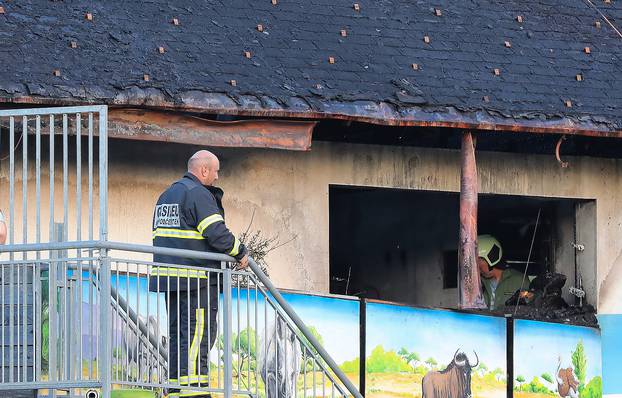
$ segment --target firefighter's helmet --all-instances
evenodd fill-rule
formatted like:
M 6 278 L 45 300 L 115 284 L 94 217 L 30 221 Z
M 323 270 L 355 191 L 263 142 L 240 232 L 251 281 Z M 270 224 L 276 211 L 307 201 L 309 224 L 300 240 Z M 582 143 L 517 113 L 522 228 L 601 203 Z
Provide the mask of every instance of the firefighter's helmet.
M 502 248 L 500 243 L 494 236 L 485 234 L 487 235 L 478 235 L 478 256 L 484 259 L 488 264 L 490 268 L 491 268 L 499 264 L 502 258 L 503 252 Z

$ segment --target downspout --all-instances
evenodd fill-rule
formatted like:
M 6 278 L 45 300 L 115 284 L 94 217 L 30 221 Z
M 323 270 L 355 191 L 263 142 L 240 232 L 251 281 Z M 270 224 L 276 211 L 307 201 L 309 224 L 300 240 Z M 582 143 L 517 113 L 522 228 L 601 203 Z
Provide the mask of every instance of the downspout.
M 460 196 L 460 219 L 459 242 L 459 274 L 460 308 L 465 309 L 485 309 L 486 305 L 482 295 L 480 278 L 477 263 L 477 217 L 478 195 L 478 182 L 475 155 L 475 144 L 471 131 L 465 131 L 462 138 Z

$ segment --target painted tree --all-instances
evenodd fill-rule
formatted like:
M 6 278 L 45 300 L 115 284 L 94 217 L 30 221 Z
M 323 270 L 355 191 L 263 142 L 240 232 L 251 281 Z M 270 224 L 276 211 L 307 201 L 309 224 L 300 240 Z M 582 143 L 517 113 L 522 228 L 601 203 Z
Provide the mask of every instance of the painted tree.
M 323 338 L 315 326 L 309 325 L 307 325 L 307 328 L 310 332 L 320 344 L 322 346 L 324 346 L 324 342 Z M 313 352 L 317 355 L 319 355 L 316 350 L 312 346 Z M 304 341 L 308 342 L 308 341 L 303 335 Z M 311 346 L 310 342 L 309 345 Z
M 319 355 L 317 351 L 303 335 L 299 336 L 310 348 L 308 353 L 307 350 L 301 343 L 302 352 L 307 354 L 304 356 L 308 359 L 301 364 L 301 371 L 304 372 L 305 366 L 309 372 L 309 370 L 313 369 L 313 362 L 312 358 L 315 357 L 319 361 L 324 362 Z M 320 344 L 322 346 L 324 346 L 324 341 L 321 335 L 313 325 L 307 325 L 307 328 L 310 332 Z
M 592 379 L 587 384 L 581 394 L 581 397 L 590 398 L 602 398 L 602 381 L 601 377 L 597 376 Z
M 577 344 L 576 349 L 572 353 L 571 358 L 575 373 L 580 384 L 580 388 L 585 385 L 586 372 L 587 362 L 587 358 L 585 353 L 584 344 L 581 338 Z
M 240 374 L 244 377 L 244 371 L 249 368 L 254 371 L 257 367 L 257 349 L 256 344 L 258 337 L 253 329 L 249 327 L 243 330 L 238 334 L 232 332 L 232 339 L 231 344 L 232 348 L 232 352 L 236 358 L 233 365 L 234 376 Z M 222 353 L 221 360 L 224 361 L 224 340 L 221 334 L 216 342 L 217 346 Z
M 497 367 L 492 372 L 492 373 L 497 381 L 501 381 L 502 380 L 504 376 L 504 372 L 501 368 Z
M 357 357 L 352 360 L 343 362 L 340 366 L 339 364 L 339 366 L 343 372 L 348 373 L 359 373 L 360 369 L 360 359 L 361 358 Z
M 527 390 L 529 392 L 539 394 L 537 393 L 547 394 L 550 392 L 548 388 L 543 384 L 537 376 L 535 376 L 530 383 L 526 385 L 523 387 L 523 391 Z
M 383 373 L 406 372 L 411 371 L 411 368 L 400 355 L 393 351 L 385 351 L 381 345 L 377 345 L 372 351 L 371 354 L 366 361 L 366 369 L 367 373 Z
M 517 383 L 518 381 L 519 387 L 520 389 L 521 385 L 527 380 L 521 375 L 518 375 L 516 378 Z
M 424 362 L 429 366 L 430 370 L 432 370 L 436 367 L 438 363 L 437 362 L 434 358 L 430 357 Z
M 42 344 L 41 342 L 42 348 L 42 356 L 41 360 L 42 364 L 42 371 L 49 371 L 49 308 L 47 302 L 44 302 L 42 308 L 41 314 Z
M 420 360 L 420 359 L 419 355 L 415 352 L 410 352 L 406 359 L 406 360 L 411 366 L 416 367 Z
M 251 327 L 243 330 L 237 335 L 233 334 L 232 349 L 233 353 L 237 355 L 239 371 L 243 370 L 247 365 L 252 369 L 256 368 L 257 351 L 256 347 L 257 337 L 255 332 Z
M 481 363 L 477 366 L 476 371 L 481 376 L 482 376 L 487 373 L 488 369 L 488 368 L 483 362 L 479 362 Z
M 543 373 L 541 376 L 543 380 L 544 380 L 549 383 L 549 389 L 554 392 L 556 391 L 556 383 L 554 383 L 554 380 L 550 373 Z
M 399 355 L 403 358 L 405 362 L 415 369 L 419 362 L 420 362 L 420 358 L 417 352 L 410 352 L 404 347 L 403 347 L 398 351 L 398 355 Z

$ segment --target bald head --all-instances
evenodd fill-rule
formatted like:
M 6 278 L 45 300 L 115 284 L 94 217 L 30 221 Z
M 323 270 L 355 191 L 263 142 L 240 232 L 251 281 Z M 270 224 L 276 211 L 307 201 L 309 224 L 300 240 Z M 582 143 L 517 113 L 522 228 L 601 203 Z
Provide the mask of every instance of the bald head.
M 202 184 L 208 186 L 213 184 L 218 178 L 218 172 L 220 167 L 218 158 L 212 152 L 205 150 L 201 150 L 193 154 L 188 161 L 188 171 L 197 177 Z

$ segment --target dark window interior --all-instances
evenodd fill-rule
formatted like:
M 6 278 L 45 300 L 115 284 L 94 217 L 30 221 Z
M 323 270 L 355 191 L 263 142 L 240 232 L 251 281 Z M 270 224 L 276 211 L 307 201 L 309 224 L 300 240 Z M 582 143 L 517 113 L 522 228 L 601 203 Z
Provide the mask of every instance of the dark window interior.
M 336 294 L 342 294 L 421 305 L 455 307 L 458 303 L 458 278 L 457 259 L 459 216 L 459 193 L 344 186 L 331 186 L 329 190 L 330 214 L 330 292 Z M 521 272 L 526 269 L 532 238 L 534 242 L 527 274 L 534 276 L 546 270 L 559 268 L 561 260 L 564 269 L 574 269 L 572 256 L 563 255 L 574 235 L 574 200 L 501 195 L 480 195 L 478 210 L 478 232 L 494 235 L 501 242 L 503 249 L 502 261 Z M 569 285 L 574 283 L 574 275 L 569 275 Z
M 457 250 L 450 250 L 444 252 L 443 257 L 443 289 L 456 289 L 458 286 L 458 254 Z

